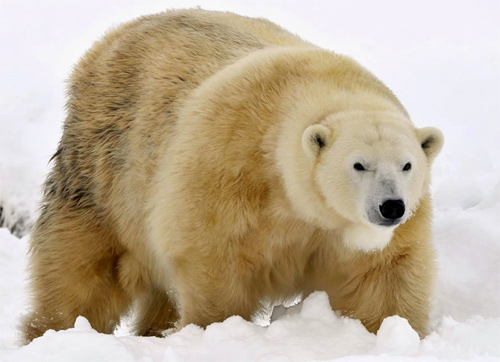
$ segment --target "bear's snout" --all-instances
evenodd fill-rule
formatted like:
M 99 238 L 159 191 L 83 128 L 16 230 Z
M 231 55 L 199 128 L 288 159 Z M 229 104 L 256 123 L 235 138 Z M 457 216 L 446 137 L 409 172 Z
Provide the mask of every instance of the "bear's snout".
M 392 222 L 400 218 L 404 215 L 405 211 L 405 205 L 402 199 L 393 200 L 389 199 L 391 200 L 387 200 L 381 205 L 379 207 L 380 212 L 383 218 Z

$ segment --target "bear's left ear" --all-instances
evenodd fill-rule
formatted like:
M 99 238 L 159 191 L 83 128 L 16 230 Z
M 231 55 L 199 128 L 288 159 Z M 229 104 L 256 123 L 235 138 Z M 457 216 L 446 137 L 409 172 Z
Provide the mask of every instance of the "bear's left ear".
M 422 148 L 424 152 L 428 158 L 431 163 L 442 149 L 444 141 L 444 137 L 442 133 L 439 129 L 432 127 L 425 127 L 417 130 L 417 134 Z
M 323 125 L 319 124 L 313 124 L 305 129 L 302 136 L 302 146 L 305 152 L 310 158 L 314 158 L 320 154 L 321 150 L 328 146 L 330 144 L 332 131 L 328 128 Z

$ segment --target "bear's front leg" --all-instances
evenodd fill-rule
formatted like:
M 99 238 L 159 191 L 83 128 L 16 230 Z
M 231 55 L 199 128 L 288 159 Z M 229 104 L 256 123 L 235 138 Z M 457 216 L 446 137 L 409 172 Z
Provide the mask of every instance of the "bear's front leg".
M 333 288 L 328 291 L 333 310 L 341 310 L 343 314 L 360 320 L 370 332 L 376 333 L 385 317 L 396 315 L 406 318 L 422 338 L 428 334 L 428 318 L 430 307 L 430 300 L 432 285 L 432 274 L 433 266 L 429 263 L 422 263 L 418 256 L 410 253 L 402 253 L 385 262 L 368 267 L 359 265 L 347 268 L 343 271 L 344 279 Z
M 337 243 L 325 239 L 325 245 L 330 245 L 313 256 L 310 263 L 312 267 L 306 293 L 315 290 L 326 290 L 329 296 L 333 310 L 340 310 L 343 314 L 360 320 L 370 332 L 376 333 L 385 317 L 396 315 L 406 318 L 422 338 L 428 333 L 428 323 L 430 308 L 430 302 L 435 274 L 435 261 L 434 250 L 431 243 L 429 213 L 417 212 L 411 219 L 397 228 L 389 245 L 382 250 L 371 252 L 356 251 L 342 246 L 342 242 Z M 420 210 L 428 204 L 424 201 Z
M 259 291 L 248 272 L 248 266 L 236 257 L 232 260 L 218 256 L 202 256 L 198 254 L 178 259 L 175 263 L 175 278 L 181 315 L 180 327 L 192 324 L 205 327 L 215 322 L 221 322 L 233 315 L 238 315 L 249 321 L 259 306 Z

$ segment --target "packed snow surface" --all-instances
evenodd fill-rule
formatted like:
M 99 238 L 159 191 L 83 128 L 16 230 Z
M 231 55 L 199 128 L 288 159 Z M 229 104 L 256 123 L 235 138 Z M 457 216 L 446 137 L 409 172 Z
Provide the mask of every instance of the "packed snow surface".
M 379 361 L 500 360 L 500 2 L 496 1 L 320 1 L 162 1 L 29 1 L 1 0 L 0 12 L 0 226 L 0 287 L 0 361 L 309 361 L 314 360 Z M 326 293 L 319 291 L 292 308 L 276 307 L 269 325 L 257 325 L 236 316 L 203 329 L 190 325 L 164 338 L 133 337 L 125 323 L 114 335 L 98 334 L 83 317 L 77 318 L 74 328 L 63 331 L 50 331 L 27 346 L 20 346 L 17 328 L 20 316 L 28 309 L 26 258 L 30 227 L 35 219 L 41 184 L 48 169 L 48 160 L 56 148 L 64 115 L 64 82 L 78 58 L 108 27 L 140 15 L 162 11 L 166 8 L 191 7 L 198 5 L 206 9 L 227 10 L 250 16 L 265 17 L 319 45 L 354 57 L 391 87 L 408 109 L 416 126 L 438 126 L 446 136 L 445 147 L 434 166 L 433 191 L 435 202 L 434 237 L 439 267 L 431 317 L 431 333 L 421 341 L 405 319 L 395 316 L 386 318 L 377 335 L 367 332 L 359 321 L 342 317 L 330 309 Z

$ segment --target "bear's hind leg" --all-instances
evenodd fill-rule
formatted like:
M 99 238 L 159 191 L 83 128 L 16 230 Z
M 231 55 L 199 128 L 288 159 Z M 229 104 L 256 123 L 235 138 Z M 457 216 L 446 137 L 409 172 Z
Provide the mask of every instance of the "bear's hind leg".
M 174 327 L 179 318 L 178 312 L 174 302 L 171 299 L 165 291 L 156 288 L 154 288 L 143 297 L 143 298 L 139 300 L 137 318 L 135 324 L 135 331 L 137 335 L 144 336 L 154 336 L 161 337 L 163 331 Z
M 107 228 L 97 224 L 96 219 L 81 210 L 67 210 L 50 206 L 44 209 L 31 236 L 30 264 L 32 301 L 32 312 L 25 317 L 22 327 L 26 344 L 49 329 L 61 330 L 73 327 L 76 317 L 81 315 L 87 318 L 94 329 L 104 333 L 112 333 L 121 316 L 129 307 L 131 299 L 119 284 L 117 279 L 117 267 L 119 256 L 116 241 Z

